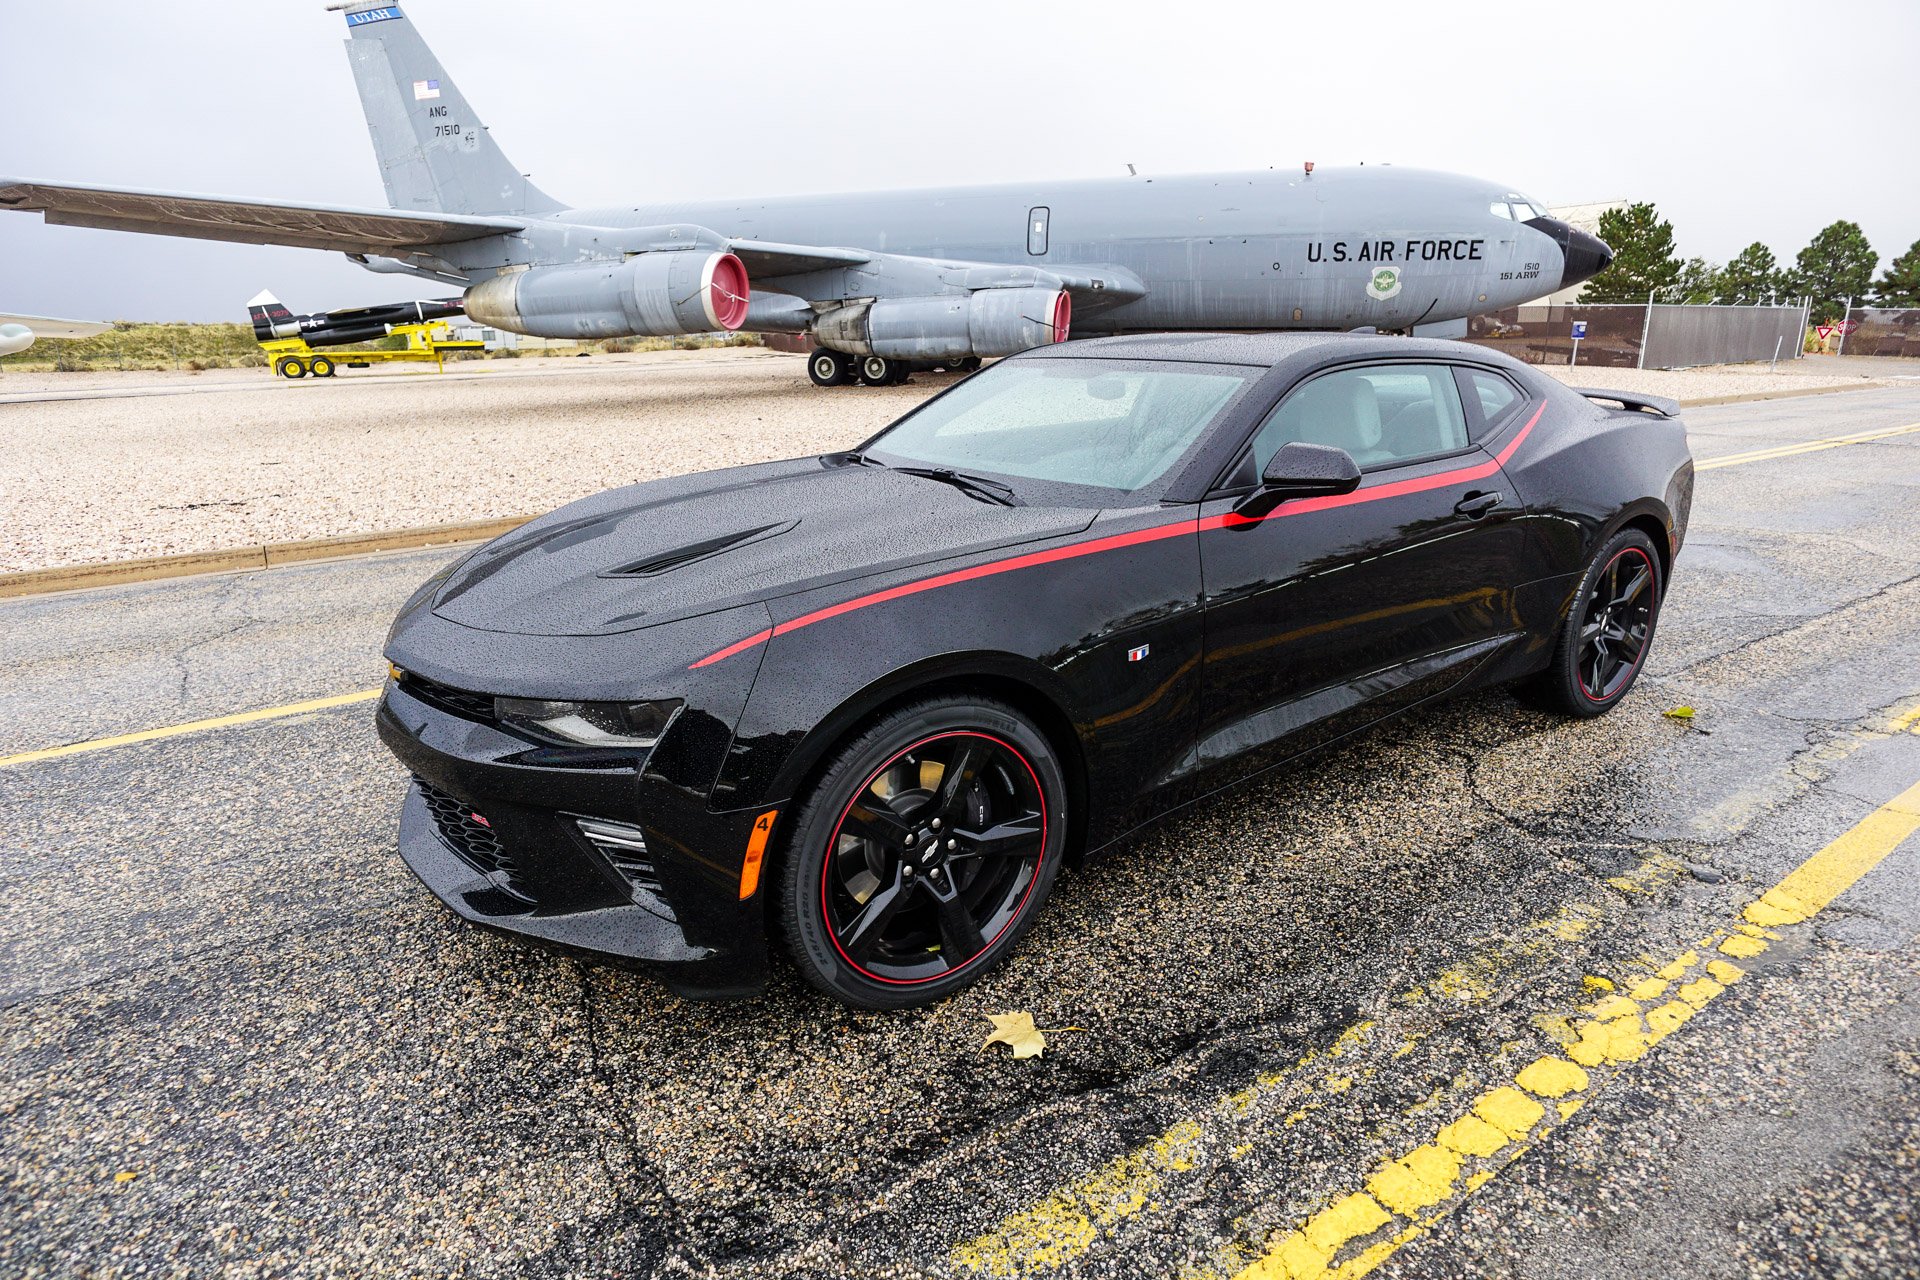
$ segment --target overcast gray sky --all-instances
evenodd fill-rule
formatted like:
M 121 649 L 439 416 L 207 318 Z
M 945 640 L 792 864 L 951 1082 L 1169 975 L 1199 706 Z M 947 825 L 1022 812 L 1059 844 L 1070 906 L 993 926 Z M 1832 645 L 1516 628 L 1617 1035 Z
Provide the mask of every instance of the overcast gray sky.
M 1788 262 L 1819 228 L 1841 216 L 1859 222 L 1884 262 L 1920 238 L 1920 170 L 1913 143 L 1920 90 L 1920 5 L 1910 0 L 1657 4 L 1215 4 L 1202 0 L 1093 4 L 734 3 L 708 7 L 605 0 L 400 0 L 508 154 L 558 199 L 586 204 L 1119 174 L 1130 161 L 1147 174 L 1383 161 L 1483 175 L 1555 204 L 1624 197 L 1653 200 L 1674 223 L 1680 252 L 1722 261 L 1756 238 Z M 345 23 L 316 0 L 65 0 L 57 5 L 0 0 L 0 175 L 384 207 L 385 203 L 342 44 Z M 445 293 L 443 285 L 364 273 L 337 255 L 48 227 L 34 215 L 0 214 L 0 309 L 70 317 L 235 320 L 261 286 L 302 311 Z

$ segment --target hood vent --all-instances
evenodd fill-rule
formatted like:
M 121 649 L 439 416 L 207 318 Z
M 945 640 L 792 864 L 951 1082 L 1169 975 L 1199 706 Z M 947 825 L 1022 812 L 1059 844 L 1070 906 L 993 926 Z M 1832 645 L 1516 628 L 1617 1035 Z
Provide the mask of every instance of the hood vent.
M 798 519 L 739 531 L 689 544 L 604 572 L 603 577 L 651 577 L 697 562 L 739 547 L 780 535 L 797 526 Z

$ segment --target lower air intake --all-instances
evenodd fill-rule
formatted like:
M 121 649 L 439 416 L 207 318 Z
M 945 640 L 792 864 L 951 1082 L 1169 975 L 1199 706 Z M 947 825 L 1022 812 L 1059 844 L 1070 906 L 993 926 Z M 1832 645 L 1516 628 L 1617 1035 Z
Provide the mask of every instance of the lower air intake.
M 632 886 L 664 900 L 663 891 L 641 829 L 631 824 L 602 819 L 581 817 L 574 820 L 582 834 Z
M 519 881 L 519 869 L 490 826 L 471 806 L 417 778 L 415 782 L 443 840 L 461 860 L 478 872 L 491 878 L 499 886 L 522 897 L 527 896 Z

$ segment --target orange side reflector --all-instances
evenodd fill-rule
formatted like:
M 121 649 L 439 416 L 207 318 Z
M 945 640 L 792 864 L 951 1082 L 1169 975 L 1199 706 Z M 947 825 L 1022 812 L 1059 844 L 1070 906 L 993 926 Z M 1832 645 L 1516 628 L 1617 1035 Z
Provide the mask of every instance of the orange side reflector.
M 740 880 L 739 899 L 744 901 L 753 897 L 757 889 L 766 848 L 778 810 L 769 810 L 758 817 L 753 826 L 747 846 Z

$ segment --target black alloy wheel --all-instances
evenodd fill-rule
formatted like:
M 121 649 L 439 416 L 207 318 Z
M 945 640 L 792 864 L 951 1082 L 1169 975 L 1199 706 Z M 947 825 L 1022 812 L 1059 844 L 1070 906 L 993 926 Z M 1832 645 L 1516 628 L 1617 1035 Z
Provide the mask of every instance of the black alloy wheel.
M 1552 708 L 1586 719 L 1607 712 L 1625 696 L 1639 675 L 1651 646 L 1664 587 L 1658 554 L 1650 538 L 1636 529 L 1618 534 L 1602 548 L 1583 577 L 1561 631 L 1552 663 L 1535 688 Z
M 812 984 L 857 1008 L 900 1008 L 929 1002 L 974 981 L 1013 948 L 1049 894 L 1065 848 L 1064 782 L 1054 751 L 1043 735 L 1009 706 L 951 696 L 911 705 L 888 715 L 842 750 L 800 811 L 790 832 L 782 877 L 782 919 L 797 965 Z
M 854 381 L 857 375 L 855 358 L 849 354 L 820 347 L 809 357 L 809 372 L 811 380 L 816 386 L 827 387 L 843 386 Z

